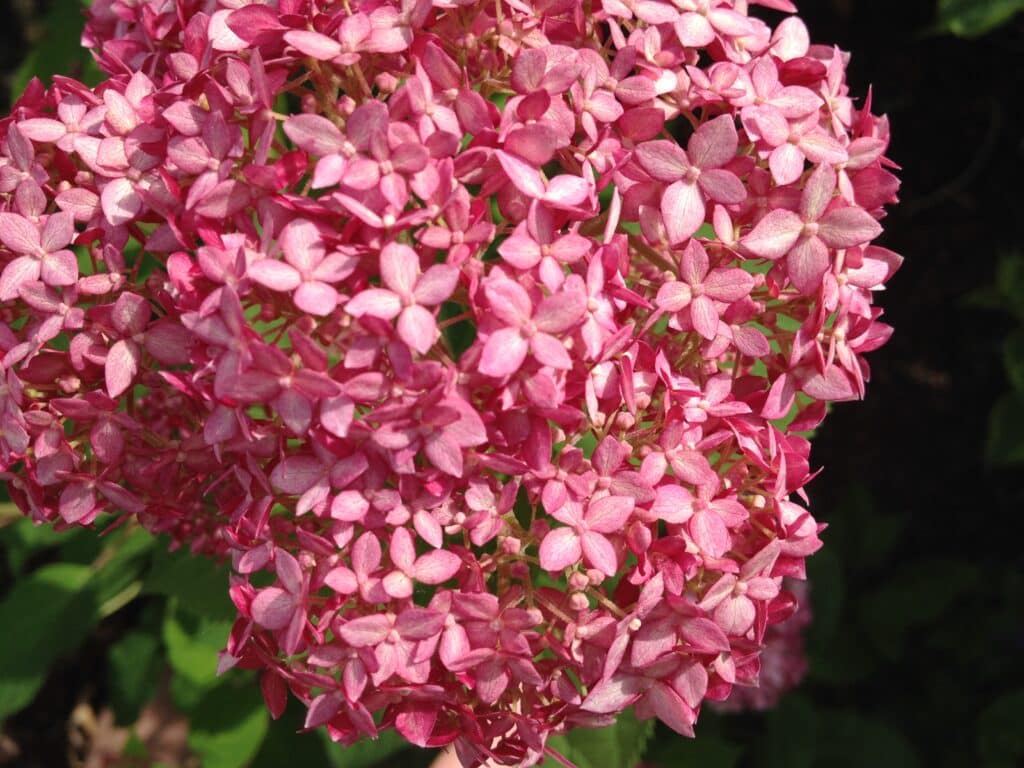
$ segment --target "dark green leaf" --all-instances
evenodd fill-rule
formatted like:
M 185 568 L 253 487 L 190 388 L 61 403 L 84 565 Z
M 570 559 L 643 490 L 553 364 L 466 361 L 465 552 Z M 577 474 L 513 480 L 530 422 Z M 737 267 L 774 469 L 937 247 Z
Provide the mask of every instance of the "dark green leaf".
M 159 641 L 155 636 L 142 632 L 133 632 L 126 635 L 110 648 L 108 655 L 109 672 L 107 682 L 111 703 L 119 723 L 131 723 L 135 721 L 141 708 L 154 694 L 159 658 Z
M 169 552 L 162 546 L 157 546 L 152 568 L 143 585 L 143 593 L 165 595 L 176 598 L 189 613 L 211 619 L 232 620 L 237 613 L 228 596 L 228 567 L 219 566 L 207 559 L 194 556 L 183 550 Z
M 81 593 L 91 573 L 87 566 L 68 563 L 58 563 L 41 568 L 18 582 L 0 604 L 0 688 L 0 719 L 17 711 L 30 702 L 44 681 L 48 668 L 60 655 L 72 649 L 87 635 L 92 625 L 88 618 L 92 612 L 74 610 L 76 601 L 81 603 Z
M 401 751 L 410 749 L 409 743 L 392 730 L 385 731 L 375 740 L 364 740 L 350 746 L 345 746 L 332 742 L 324 729 L 318 729 L 327 752 L 327 764 L 333 768 L 374 768 L 379 765 L 390 765 L 395 764 L 388 760 Z
M 55 73 L 78 78 L 89 84 L 98 83 L 98 71 L 89 52 L 82 48 L 80 42 L 84 21 L 84 10 L 80 0 L 55 0 L 49 6 L 49 10 L 42 26 L 42 33 L 13 77 L 12 94 L 19 95 L 34 76 L 48 81 Z
M 943 30 L 959 36 L 968 37 L 978 37 L 996 28 L 1009 20 L 1018 12 L 1024 9 L 1024 0 L 938 0 L 938 26 Z
M 611 765 L 620 768 L 633 768 L 642 758 L 648 742 L 654 730 L 655 720 L 638 721 L 631 708 L 618 717 L 614 725 L 599 729 L 577 729 L 567 734 L 553 737 L 549 741 L 549 745 L 580 768 L 606 768 Z M 552 758 L 543 763 L 544 768 L 555 768 L 559 765 Z
M 979 753 L 989 766 L 1019 766 L 1024 760 L 1024 731 L 1021 727 L 1024 722 L 1024 690 L 1018 690 L 1001 696 L 984 710 L 978 718 L 977 736 Z
M 986 459 L 994 465 L 1011 465 L 1024 463 L 1024 394 L 1009 392 L 1000 397 L 990 414 L 986 450 Z
M 245 685 L 223 685 L 213 689 L 201 701 L 192 716 L 190 733 L 188 739 L 190 747 L 200 756 L 203 768 L 239 768 L 248 764 L 257 753 L 267 732 L 269 715 L 256 685 L 254 676 L 245 679 Z

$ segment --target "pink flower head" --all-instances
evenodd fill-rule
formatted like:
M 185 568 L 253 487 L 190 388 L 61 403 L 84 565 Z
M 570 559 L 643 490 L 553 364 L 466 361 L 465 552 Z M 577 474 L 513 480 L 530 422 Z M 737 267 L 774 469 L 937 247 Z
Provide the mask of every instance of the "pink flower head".
M 0 477 L 26 515 L 64 527 L 130 522 L 234 567 L 228 590 L 238 614 L 221 663 L 259 669 L 267 707 L 278 717 L 292 694 L 306 710 L 305 723 L 348 745 L 391 728 L 416 746 L 451 746 L 463 765 L 534 766 L 555 755 L 551 735 L 609 723 L 626 708 L 692 737 L 705 700 L 769 700 L 803 668 L 773 649 L 796 606 L 792 584 L 822 541 L 804 489 L 816 473 L 807 438 L 835 402 L 864 396 L 871 373 L 865 357 L 892 335 L 874 301 L 902 260 L 873 242 L 900 184 L 886 155 L 890 124 L 848 91 L 845 52 L 813 44 L 806 25 L 792 14 L 772 27 L 758 10 L 795 14 L 790 0 L 597 0 L 584 19 L 577 3 L 393 0 L 358 3 L 211 3 L 191 15 L 165 0 L 93 0 L 83 38 L 107 78 L 95 89 L 66 77 L 30 85 L 0 132 Z M 759 667 L 768 687 L 752 696 Z

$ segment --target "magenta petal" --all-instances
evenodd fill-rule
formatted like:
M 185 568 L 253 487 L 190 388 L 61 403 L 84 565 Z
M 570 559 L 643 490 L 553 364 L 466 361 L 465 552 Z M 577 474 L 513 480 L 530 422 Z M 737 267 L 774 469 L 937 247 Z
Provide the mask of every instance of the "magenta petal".
M 295 602 L 293 596 L 284 590 L 276 587 L 269 587 L 259 591 L 253 601 L 251 608 L 253 619 L 259 624 L 267 629 L 276 630 L 282 629 L 288 625 L 295 609 Z
M 696 716 L 694 712 L 673 689 L 664 683 L 658 682 L 647 692 L 647 701 L 659 719 L 668 726 L 680 734 L 690 737 L 694 736 L 693 725 L 696 720 Z
M 376 645 L 384 641 L 391 629 L 391 621 L 385 616 L 381 614 L 375 614 L 354 619 L 343 624 L 338 631 L 344 641 L 357 648 Z
M 129 341 L 119 340 L 109 350 L 105 364 L 105 381 L 108 395 L 113 398 L 120 396 L 130 387 L 137 373 L 141 355 L 137 344 Z

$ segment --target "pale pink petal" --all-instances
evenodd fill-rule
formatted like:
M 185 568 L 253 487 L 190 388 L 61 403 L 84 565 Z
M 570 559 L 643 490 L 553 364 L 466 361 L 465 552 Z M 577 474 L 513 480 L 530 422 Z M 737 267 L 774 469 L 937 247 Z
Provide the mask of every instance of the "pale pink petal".
M 546 333 L 560 333 L 568 330 L 583 318 L 587 308 L 587 296 L 580 290 L 567 290 L 544 298 L 538 305 L 533 317 L 534 323 L 537 329 Z
M 635 701 L 643 691 L 643 686 L 640 678 L 626 675 L 615 675 L 610 679 L 602 680 L 591 689 L 581 706 L 582 710 L 602 714 L 619 713 Z
M 861 208 L 853 207 L 833 209 L 822 218 L 819 224 L 818 237 L 832 248 L 847 248 L 871 241 L 882 232 L 882 227 L 873 217 Z
M 138 345 L 131 341 L 119 340 L 111 348 L 108 352 L 105 364 L 105 381 L 108 395 L 113 398 L 118 397 L 130 387 L 138 371 L 140 356 Z
M 703 197 L 697 185 L 687 181 L 677 181 L 669 186 L 663 194 L 660 207 L 669 241 L 674 244 L 682 242 L 693 235 L 704 222 L 706 210 Z
M 804 169 L 805 156 L 797 146 L 787 142 L 773 150 L 769 158 L 769 165 L 773 177 L 777 184 L 784 185 L 794 182 L 799 179 Z
M 543 364 L 561 370 L 572 370 L 572 359 L 562 341 L 557 338 L 546 333 L 536 333 L 530 340 L 530 348 L 538 361 Z
M 450 297 L 458 284 L 460 272 L 457 267 L 444 264 L 435 264 L 427 269 L 418 279 L 412 295 L 418 304 L 426 306 L 435 306 Z
M 381 277 L 385 285 L 400 296 L 412 296 L 420 271 L 420 265 L 419 258 L 414 250 L 407 245 L 396 243 L 390 243 L 382 250 L 380 259 Z
M 327 61 L 341 54 L 343 49 L 339 42 L 320 33 L 310 30 L 290 30 L 284 34 L 285 41 L 304 54 L 312 57 L 321 61 Z
M 339 152 L 344 147 L 344 139 L 339 129 L 327 118 L 314 114 L 297 114 L 289 117 L 283 124 L 283 130 L 290 140 L 298 147 L 319 157 Z
M 758 222 L 754 229 L 741 239 L 741 244 L 755 256 L 774 260 L 783 256 L 794 246 L 805 224 L 798 215 L 789 210 L 777 209 L 770 212 Z
M 35 254 L 39 252 L 41 245 L 40 233 L 38 227 L 29 220 L 18 214 L 3 211 L 0 215 L 0 241 L 13 252 L 20 254 Z
M 391 629 L 391 622 L 385 615 L 377 614 L 354 619 L 343 624 L 338 631 L 343 640 L 354 647 L 364 647 L 383 643 Z
M 402 312 L 402 302 L 398 295 L 389 290 L 372 288 L 364 290 L 359 293 L 345 305 L 345 311 L 355 317 L 360 317 L 364 314 L 386 320 L 392 320 Z
M 689 284 L 678 281 L 670 281 L 661 285 L 655 300 L 656 304 L 659 308 L 672 313 L 678 312 L 690 304 L 692 297 L 692 291 Z
M 703 283 L 705 294 L 717 300 L 730 302 L 739 300 L 749 295 L 755 284 L 754 276 L 739 267 L 713 270 Z
M 580 538 L 572 528 L 564 527 L 555 529 L 549 532 L 542 541 L 539 550 L 539 554 L 541 567 L 548 571 L 560 571 L 579 562 L 582 556 L 582 547 Z
M 31 256 L 21 256 L 8 263 L 0 276 L 0 301 L 7 301 L 17 298 L 19 294 L 19 289 L 22 285 L 39 280 L 41 273 L 41 264 L 39 260 Z
M 246 274 L 254 281 L 272 290 L 284 292 L 291 291 L 298 287 L 301 283 L 301 277 L 298 271 L 287 263 L 271 258 L 266 258 L 255 262 L 247 267 Z
M 267 629 L 276 630 L 282 629 L 288 625 L 295 609 L 295 598 L 285 590 L 275 587 L 269 587 L 259 591 L 252 603 L 251 608 L 253 620 Z
M 125 224 L 134 219 L 144 209 L 144 203 L 142 198 L 136 191 L 131 182 L 126 178 L 118 178 L 107 183 L 104 187 L 101 194 L 101 206 L 107 221 L 114 226 Z
M 714 29 L 705 17 L 696 13 L 683 13 L 675 22 L 674 29 L 679 40 L 684 46 L 696 48 L 705 47 L 715 40 L 716 36 Z
M 337 306 L 339 299 L 337 291 L 331 286 L 319 281 L 310 281 L 302 283 L 293 295 L 293 300 L 296 306 L 301 310 L 315 316 L 326 316 L 331 314 Z
M 809 237 L 801 240 L 788 254 L 786 260 L 788 274 L 794 286 L 803 293 L 808 294 L 817 291 L 821 284 L 822 279 L 829 266 L 830 260 L 827 248 L 818 237 Z
M 461 559 L 453 553 L 442 549 L 437 549 L 422 556 L 416 561 L 413 576 L 417 581 L 427 584 L 434 585 L 441 584 L 454 576 L 458 571 L 462 563 Z
M 325 247 L 319 231 L 312 222 L 302 219 L 297 219 L 286 224 L 279 235 L 279 242 L 284 253 L 287 261 L 301 273 L 306 273 L 312 270 L 323 258 L 325 254 Z
M 730 171 L 714 169 L 702 172 L 698 180 L 698 185 L 708 198 L 722 204 L 730 205 L 742 202 L 746 197 L 746 188 L 738 177 Z
M 684 150 L 674 142 L 663 140 L 656 140 L 642 143 L 636 147 L 635 155 L 641 167 L 655 179 L 665 182 L 674 182 L 684 177 L 692 167 Z
M 496 155 L 505 173 L 516 187 L 525 195 L 532 198 L 542 198 L 545 194 L 546 188 L 539 171 L 520 158 L 509 153 L 499 150 Z
M 688 145 L 688 154 L 694 165 L 706 171 L 719 168 L 735 158 L 738 147 L 738 137 L 733 116 L 723 115 L 701 125 L 690 138 Z
M 526 358 L 529 348 L 529 343 L 515 328 L 502 328 L 488 338 L 481 356 L 479 367 L 480 372 L 488 376 L 500 378 L 510 375 L 518 370 Z
M 635 506 L 635 499 L 625 496 L 607 496 L 593 502 L 589 505 L 585 516 L 586 524 L 589 529 L 603 533 L 612 533 L 621 531 L 624 527 Z
M 719 316 L 712 300 L 707 295 L 702 295 L 695 298 L 690 305 L 690 316 L 695 330 L 706 339 L 714 339 L 717 334 L 719 323 Z
M 607 538 L 599 533 L 591 531 L 585 531 L 582 536 L 581 541 L 583 554 L 588 565 L 600 571 L 609 577 L 615 576 L 617 568 L 617 560 L 614 548 Z

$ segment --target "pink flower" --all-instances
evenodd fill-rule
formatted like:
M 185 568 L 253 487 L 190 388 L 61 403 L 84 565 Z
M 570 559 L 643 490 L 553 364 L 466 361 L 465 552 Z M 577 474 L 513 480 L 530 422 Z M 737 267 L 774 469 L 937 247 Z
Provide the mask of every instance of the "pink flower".
M 457 268 L 442 264 L 434 264 L 421 274 L 419 258 L 411 248 L 402 244 L 390 243 L 381 252 L 381 278 L 386 288 L 369 288 L 360 292 L 345 305 L 346 312 L 356 317 L 367 315 L 385 320 L 392 320 L 398 316 L 398 336 L 413 350 L 425 354 L 435 342 L 438 334 L 435 317 L 427 308 L 439 305 L 453 293 L 458 282 L 459 272 Z
M 0 301 L 8 301 L 18 296 L 18 289 L 26 283 L 39 280 L 48 285 L 57 287 L 73 285 L 78 278 L 78 265 L 74 253 L 65 247 L 74 239 L 74 221 L 71 213 L 59 212 L 48 217 L 41 231 L 35 224 L 22 216 L 14 213 L 0 213 L 0 242 L 18 256 L 7 263 L 0 275 Z
M 563 528 L 556 528 L 543 539 L 539 549 L 541 566 L 550 571 L 559 571 L 579 562 L 581 557 L 586 564 L 602 572 L 610 578 L 617 572 L 617 558 L 614 547 L 605 534 L 610 534 L 620 531 L 636 505 L 633 498 L 622 496 L 606 496 L 590 503 L 585 508 L 577 502 L 568 502 L 560 509 L 551 514 L 554 518 L 567 525 Z

